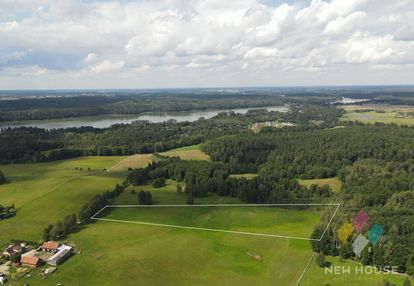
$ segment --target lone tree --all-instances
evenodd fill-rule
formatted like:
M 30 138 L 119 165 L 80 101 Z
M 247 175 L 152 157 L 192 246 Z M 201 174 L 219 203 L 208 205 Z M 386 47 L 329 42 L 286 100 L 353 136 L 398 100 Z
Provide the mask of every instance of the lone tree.
M 4 174 L 0 169 L 0 184 L 4 184 L 6 181 Z
M 152 185 L 154 188 L 158 188 L 162 187 L 166 185 L 165 183 L 165 179 L 163 177 L 155 179 L 152 183 Z
M 46 241 L 50 241 L 52 239 L 51 234 L 51 232 L 54 227 L 54 225 L 53 224 L 49 224 L 48 226 L 44 228 L 43 235 L 43 240 Z
M 140 191 L 138 194 L 138 200 L 139 204 L 144 205 L 151 205 L 152 203 L 152 196 L 150 192 L 149 191 L 145 192 L 146 191 Z

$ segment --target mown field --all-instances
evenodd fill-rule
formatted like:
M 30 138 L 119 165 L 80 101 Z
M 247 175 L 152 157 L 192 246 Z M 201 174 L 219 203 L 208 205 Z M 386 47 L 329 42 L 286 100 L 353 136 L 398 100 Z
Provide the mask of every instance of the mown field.
M 200 145 L 194 145 L 190 146 L 174 149 L 167 152 L 159 153 L 164 156 L 175 157 L 179 157 L 183 160 L 210 160 L 209 156 L 202 151 L 200 149 Z
M 32 285 L 132 285 L 295 285 L 312 254 L 308 241 L 218 233 L 151 226 L 133 225 L 125 223 L 100 221 L 82 228 L 65 239 L 75 244 L 77 252 L 73 257 L 58 267 L 57 271 L 45 279 L 38 275 L 40 269 L 32 270 L 30 278 L 24 277 L 15 283 L 21 285 L 26 282 Z M 88 157 L 48 163 L 0 166 L 11 182 L 0 187 L 0 202 L 4 204 L 15 203 L 19 210 L 17 216 L 0 222 L 0 244 L 3 245 L 12 239 L 40 240 L 44 226 L 67 214 L 78 211 L 80 206 L 91 196 L 112 188 L 115 184 L 123 180 L 124 173 L 103 171 L 122 161 L 126 157 Z M 281 231 L 285 234 L 307 235 L 318 220 L 318 212 L 294 210 L 280 210 L 276 212 L 243 213 L 207 212 L 199 215 L 174 213 L 168 215 L 162 212 L 146 215 L 151 219 L 164 219 L 208 225 L 212 223 L 211 219 L 230 229 L 232 221 L 247 230 L 250 225 L 243 225 L 246 221 L 252 224 L 252 229 L 263 228 Z M 176 181 L 167 180 L 167 186 L 155 190 L 150 184 L 130 188 L 118 197 L 114 204 L 135 204 L 137 200 L 137 192 L 141 190 L 150 191 L 156 204 L 185 204 L 186 198 L 184 193 L 176 193 Z M 353 285 L 351 277 L 339 284 L 327 276 L 313 262 L 300 285 Z M 214 195 L 203 198 L 196 198 L 195 204 L 230 203 L 239 203 L 236 199 Z M 376 286 L 383 278 L 371 277 L 363 285 Z M 118 214 L 136 220 L 136 214 L 127 212 Z M 402 277 L 392 276 L 390 280 L 402 284 Z M 117 215 L 114 211 L 111 215 Z
M 146 166 L 146 165 L 154 160 L 154 156 L 151 154 L 137 154 L 125 158 L 121 161 L 111 167 L 107 170 L 113 172 L 125 171 L 129 168 L 141 168 Z M 160 153 L 160 155 L 172 157 L 179 157 L 183 160 L 210 160 L 209 156 L 200 150 L 200 145 L 193 145 L 191 146 L 183 147 Z
M 316 185 L 321 186 L 328 185 L 334 193 L 335 192 L 339 192 L 341 187 L 341 183 L 338 178 L 334 177 L 336 178 L 317 179 L 298 179 L 298 181 L 300 185 L 308 187 L 308 188 L 312 185 Z

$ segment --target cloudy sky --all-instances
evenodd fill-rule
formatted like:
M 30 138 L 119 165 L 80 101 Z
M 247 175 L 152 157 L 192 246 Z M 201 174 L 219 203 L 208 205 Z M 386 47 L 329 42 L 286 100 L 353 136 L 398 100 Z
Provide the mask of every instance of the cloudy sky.
M 0 89 L 111 88 L 155 88 L 178 87 L 261 86 L 395 84 L 414 84 L 414 0 L 404 0 L 202 0 L 102 1 L 84 0 L 0 0 Z

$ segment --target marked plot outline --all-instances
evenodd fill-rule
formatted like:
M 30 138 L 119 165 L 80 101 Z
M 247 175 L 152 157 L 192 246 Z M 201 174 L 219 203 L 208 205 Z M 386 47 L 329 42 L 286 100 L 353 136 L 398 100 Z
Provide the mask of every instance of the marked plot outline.
M 195 230 L 217 232 L 228 233 L 242 235 L 246 235 L 268 237 L 300 240 L 317 241 L 321 241 L 329 228 L 341 205 L 340 203 L 329 203 L 321 204 L 323 203 L 307 204 L 297 204 L 294 203 L 290 204 L 215 204 L 193 205 L 107 205 L 94 214 L 90 219 L 100 221 L 118 222 L 125 223 L 144 225 L 165 227 L 186 229 L 191 230 Z M 119 220 L 114 219 L 98 218 L 98 215 L 108 208 L 151 208 L 174 207 L 186 207 L 190 208 L 203 207 L 267 207 L 265 206 L 271 207 L 282 206 L 331 206 L 335 207 L 333 213 L 320 238 L 310 238 L 270 234 L 256 233 L 237 231 L 203 228 L 184 226 L 165 224 Z M 295 285 L 295 286 L 299 286 L 305 275 L 316 253 L 312 252 L 312 254 L 307 262 L 305 267 Z
M 175 228 L 191 230 L 205 231 L 226 233 L 242 235 L 246 235 L 267 237 L 291 239 L 314 241 L 321 241 L 324 236 L 337 212 L 340 207 L 340 203 L 312 204 L 304 204 L 294 203 L 292 204 L 214 204 L 192 205 L 106 205 L 91 217 L 92 220 L 103 221 L 126 223 L 142 225 Z M 229 230 L 191 226 L 186 226 L 180 225 L 159 223 L 140 221 L 135 221 L 115 219 L 103 218 L 97 217 L 100 213 L 109 208 L 154 208 L 177 207 L 188 208 L 211 207 L 283 207 L 283 206 L 287 207 L 292 206 L 334 206 L 335 208 L 331 217 L 320 238 L 314 238 L 294 236 L 274 234 L 254 232 L 249 232 L 233 230 Z

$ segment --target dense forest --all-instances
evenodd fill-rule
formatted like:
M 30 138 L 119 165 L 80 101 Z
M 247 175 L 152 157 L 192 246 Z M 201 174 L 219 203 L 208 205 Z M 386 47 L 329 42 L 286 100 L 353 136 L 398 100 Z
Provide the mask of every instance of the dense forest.
M 230 94 L 212 93 L 200 94 L 176 93 L 169 93 L 149 94 L 145 93 L 131 94 L 123 92 L 116 92 L 112 93 L 93 93 L 82 95 L 77 93 L 59 94 L 55 94 L 51 93 L 48 97 L 28 97 L 8 99 L 1 100 L 0 109 L 0 122 L 5 121 L 38 120 L 45 119 L 103 115 L 106 114 L 138 114 L 146 112 L 171 112 L 212 109 L 221 109 L 255 107 L 282 105 L 288 101 L 279 95 L 281 94 L 257 94 L 254 98 L 250 94 L 228 93 Z
M 233 112 L 223 112 L 210 119 L 200 119 L 195 122 L 179 122 L 172 121 L 161 123 L 151 123 L 144 121 L 138 121 L 132 124 L 120 124 L 104 129 L 96 129 L 91 127 L 73 128 L 53 130 L 47 130 L 35 128 L 25 128 L 7 129 L 0 133 L 0 162 L 6 163 L 13 162 L 34 162 L 55 160 L 87 155 L 89 156 L 102 155 L 106 156 L 161 152 L 178 147 L 201 143 L 207 140 L 231 134 L 248 134 L 252 133 L 249 127 L 253 122 L 280 121 L 287 121 L 312 128 L 324 128 L 334 125 L 341 111 L 331 107 L 293 106 L 289 113 L 273 112 L 268 112 L 264 110 L 252 110 L 245 114 L 237 114 Z M 322 121 L 323 117 L 327 118 Z
M 271 88 L 211 89 L 191 89 L 149 90 L 75 91 L 0 91 L 0 122 L 28 120 L 36 120 L 114 114 L 138 114 L 146 112 L 171 112 L 197 110 L 259 107 L 289 104 L 306 104 L 329 105 L 339 100 L 343 97 L 369 100 L 373 103 L 381 103 L 414 105 L 414 101 L 412 97 L 413 87 L 347 87 L 339 88 L 335 87 Z

